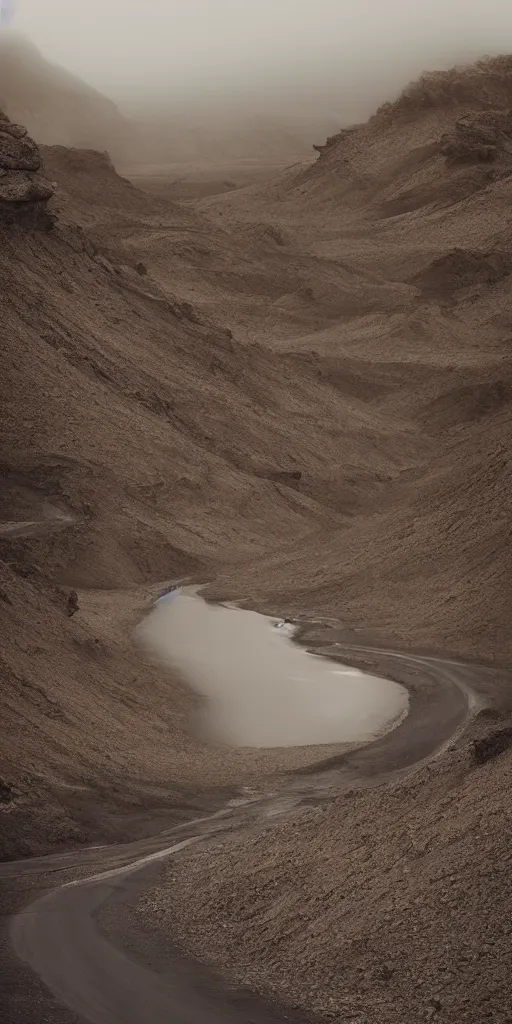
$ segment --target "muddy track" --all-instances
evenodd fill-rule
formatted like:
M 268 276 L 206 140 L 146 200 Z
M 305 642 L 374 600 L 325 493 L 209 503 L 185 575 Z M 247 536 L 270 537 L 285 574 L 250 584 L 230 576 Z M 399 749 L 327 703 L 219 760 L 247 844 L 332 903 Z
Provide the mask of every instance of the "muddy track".
M 50 518 L 43 520 L 0 522 L 0 538 L 4 538 L 8 540 L 42 535 L 60 531 L 74 524 L 83 521 L 75 517 L 67 516 L 63 514 L 62 516 Z
M 375 786 L 408 772 L 444 751 L 482 702 L 472 685 L 478 681 L 478 666 L 386 651 L 386 658 L 405 660 L 418 674 L 418 685 L 411 694 L 410 714 L 396 729 L 367 746 L 294 775 L 277 796 L 255 800 L 135 843 L 53 855 L 1 865 L 0 876 L 23 888 L 29 875 L 38 875 L 38 891 L 52 889 L 13 917 L 10 936 L 18 957 L 33 970 L 61 1005 L 91 1024 L 198 1024 L 223 1022 L 265 1024 L 286 1020 L 306 1021 L 305 1017 L 285 1015 L 278 1009 L 252 998 L 249 1009 L 244 999 L 221 984 L 200 985 L 192 963 L 183 972 L 183 959 L 165 978 L 132 959 L 105 939 L 96 926 L 95 915 L 108 901 L 133 901 L 158 862 L 223 830 L 234 831 L 271 815 L 278 819 L 304 805 L 322 801 L 333 787 Z M 344 647 L 344 656 L 381 653 L 376 648 Z M 80 876 L 54 889 L 56 875 L 72 870 Z M 325 647 L 321 652 L 344 659 L 342 653 Z

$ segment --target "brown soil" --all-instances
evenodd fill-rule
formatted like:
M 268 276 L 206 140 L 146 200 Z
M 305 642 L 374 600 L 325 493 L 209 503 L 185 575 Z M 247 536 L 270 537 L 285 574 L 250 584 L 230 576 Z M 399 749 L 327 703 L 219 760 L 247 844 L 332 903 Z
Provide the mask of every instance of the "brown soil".
M 57 147 L 43 151 L 44 173 L 57 190 L 48 207 L 58 219 L 52 231 L 14 222 L 0 226 L 2 389 L 1 521 L 37 522 L 65 515 L 74 522 L 61 529 L 0 538 L 3 723 L 0 809 L 4 857 L 141 830 L 222 801 L 240 785 L 298 764 L 199 747 L 186 730 L 190 698 L 178 681 L 144 661 L 128 637 L 155 581 L 192 576 L 211 580 L 210 595 L 236 597 L 266 610 L 334 616 L 347 628 L 368 628 L 383 641 L 463 654 L 508 665 L 512 654 L 510 519 L 510 229 L 511 160 L 507 117 L 512 89 L 511 59 L 500 59 L 419 83 L 368 122 L 331 140 L 313 167 L 289 169 L 278 178 L 183 207 L 118 177 L 107 156 Z M 251 983 L 311 1008 L 372 1022 L 445 1015 L 446 1019 L 505 1021 L 506 811 L 509 753 L 475 767 L 466 748 L 403 789 L 374 791 L 271 832 L 209 851 L 208 872 L 222 884 L 210 887 L 200 852 L 177 875 L 177 895 L 195 910 L 188 918 L 177 909 L 178 928 L 191 948 L 240 977 L 250 961 Z M 468 993 L 449 980 L 456 961 Z M 68 616 L 70 589 L 78 592 L 79 610 Z M 475 928 L 484 922 L 486 946 L 476 947 Z
M 478 767 L 468 746 L 426 769 L 407 784 L 342 796 L 326 810 L 317 808 L 269 831 L 254 831 L 198 847 L 170 863 L 158 885 L 140 896 L 134 924 L 156 929 L 155 944 L 171 946 L 178 936 L 188 952 L 221 970 L 227 978 L 336 1021 L 348 1019 L 363 1024 L 392 1024 L 433 1020 L 477 1024 L 487 1020 L 502 1024 L 510 1020 L 509 965 L 511 934 L 510 812 L 508 796 L 512 767 L 510 751 Z

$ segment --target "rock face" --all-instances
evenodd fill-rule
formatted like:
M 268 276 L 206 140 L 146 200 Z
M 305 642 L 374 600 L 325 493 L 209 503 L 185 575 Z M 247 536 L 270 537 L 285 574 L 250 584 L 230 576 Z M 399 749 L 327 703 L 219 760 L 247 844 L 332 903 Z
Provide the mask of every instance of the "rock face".
M 445 133 L 440 140 L 440 148 L 448 163 L 454 164 L 469 163 L 493 163 L 507 155 L 509 159 L 512 152 L 512 117 L 510 111 L 490 110 L 460 118 L 449 132 Z
M 41 159 L 38 146 L 28 135 L 24 127 L 10 122 L 6 115 L 0 112 L 0 224 L 25 223 L 49 228 L 53 225 L 55 217 L 47 211 L 47 204 L 55 192 L 52 185 L 38 174 L 41 164 Z

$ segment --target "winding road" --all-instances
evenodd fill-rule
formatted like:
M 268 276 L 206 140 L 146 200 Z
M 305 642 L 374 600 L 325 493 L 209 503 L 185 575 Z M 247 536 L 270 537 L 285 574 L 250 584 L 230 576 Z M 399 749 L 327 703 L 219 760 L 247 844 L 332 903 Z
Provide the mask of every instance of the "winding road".
M 317 652 L 340 658 L 363 653 L 401 660 L 416 672 L 419 682 L 411 694 L 410 713 L 398 727 L 370 745 L 292 775 L 278 796 L 254 800 L 131 844 L 96 848 L 0 865 L 0 878 L 13 885 L 26 883 L 28 876 L 37 875 L 42 895 L 12 919 L 10 934 L 17 956 L 34 971 L 57 1001 L 53 1006 L 67 1007 L 74 1015 L 68 1018 L 49 1016 L 48 1007 L 42 1021 L 81 1020 L 96 1024 L 250 1024 L 272 1024 L 286 1020 L 306 1024 L 307 1018 L 282 1012 L 253 998 L 249 1005 L 219 983 L 198 984 L 193 969 L 184 970 L 182 960 L 165 975 L 156 973 L 108 942 L 96 926 L 95 915 L 107 902 L 132 902 L 157 863 L 222 830 L 239 829 L 253 821 L 284 815 L 304 805 L 322 801 L 333 787 L 374 786 L 407 773 L 441 753 L 460 733 L 473 713 L 486 702 L 477 690 L 481 671 L 477 665 L 343 644 L 343 654 L 336 645 Z M 55 888 L 56 873 L 74 871 L 80 876 Z

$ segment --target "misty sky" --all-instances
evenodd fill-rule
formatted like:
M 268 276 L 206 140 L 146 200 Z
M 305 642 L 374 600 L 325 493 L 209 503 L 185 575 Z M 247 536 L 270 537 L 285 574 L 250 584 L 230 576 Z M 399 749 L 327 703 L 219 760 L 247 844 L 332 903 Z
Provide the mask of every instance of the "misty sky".
M 172 95 L 178 101 L 189 95 L 224 94 L 231 97 L 253 93 L 267 102 L 275 97 L 279 103 L 326 102 L 329 96 L 338 110 L 342 97 L 353 109 L 360 97 L 363 106 L 384 100 L 425 67 L 441 66 L 487 53 L 512 51 L 512 0 L 262 0 L 17 0 L 16 28 L 29 36 L 48 57 L 68 68 L 117 100 L 144 93 Z

